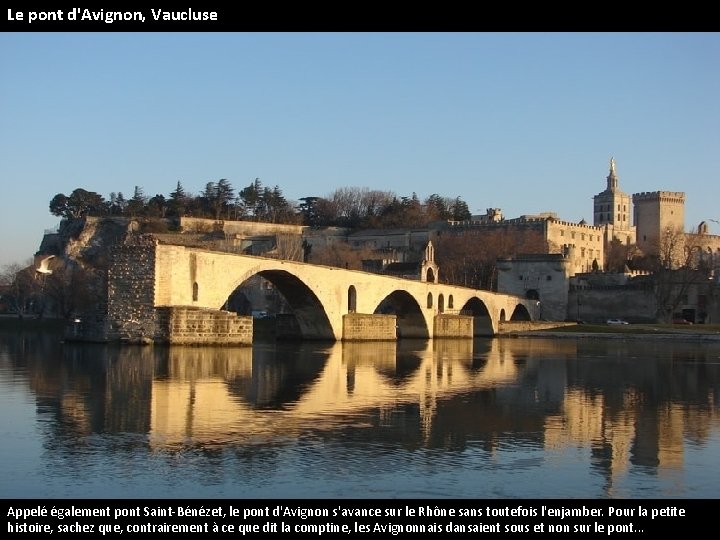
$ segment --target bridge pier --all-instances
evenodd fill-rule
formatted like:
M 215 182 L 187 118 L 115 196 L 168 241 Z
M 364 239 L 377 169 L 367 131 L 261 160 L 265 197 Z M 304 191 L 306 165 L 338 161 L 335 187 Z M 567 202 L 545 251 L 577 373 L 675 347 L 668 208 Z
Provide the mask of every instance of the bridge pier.
M 395 315 L 349 313 L 343 316 L 343 341 L 378 341 L 397 340 L 396 319 Z
M 253 340 L 253 320 L 251 316 L 241 316 L 225 311 L 182 306 L 156 307 L 156 331 L 155 342 L 171 344 L 195 344 L 232 345 L 251 345 Z
M 434 317 L 434 328 L 433 337 L 438 338 L 473 338 L 473 317 L 469 316 L 448 314 L 439 314 Z

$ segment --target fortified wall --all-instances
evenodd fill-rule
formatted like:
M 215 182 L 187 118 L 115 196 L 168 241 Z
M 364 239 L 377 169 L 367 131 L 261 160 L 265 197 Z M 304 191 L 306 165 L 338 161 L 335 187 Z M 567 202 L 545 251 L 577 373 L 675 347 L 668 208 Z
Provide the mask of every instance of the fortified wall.
M 610 318 L 620 318 L 632 323 L 656 323 L 655 310 L 656 302 L 652 288 L 620 288 L 616 289 L 605 288 L 573 289 L 569 291 L 567 308 L 568 318 L 580 320 L 590 323 L 603 323 Z
M 554 213 L 546 213 L 535 216 L 526 215 L 516 218 L 499 221 L 483 221 L 447 222 L 448 230 L 460 232 L 466 229 L 485 230 L 485 231 L 502 230 L 532 231 L 540 234 L 547 244 L 547 254 L 564 253 L 568 246 L 573 248 L 572 254 L 569 260 L 571 274 L 590 271 L 595 264 L 601 269 L 604 264 L 604 228 L 586 224 L 585 222 L 577 223 L 559 220 Z
M 227 235 L 252 236 L 274 234 L 283 234 L 288 235 L 301 236 L 306 226 L 298 225 L 281 224 L 249 221 L 217 220 L 204 218 L 180 217 L 180 228 L 183 233 L 206 233 L 216 231 L 221 231 Z

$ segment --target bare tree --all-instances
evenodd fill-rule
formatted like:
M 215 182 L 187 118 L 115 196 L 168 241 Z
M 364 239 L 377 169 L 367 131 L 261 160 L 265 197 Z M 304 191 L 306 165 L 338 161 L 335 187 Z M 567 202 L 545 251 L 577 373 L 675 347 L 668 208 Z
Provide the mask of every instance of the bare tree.
M 280 259 L 295 261 L 303 261 L 303 249 L 302 240 L 299 235 L 285 234 L 276 234 L 276 248 L 274 256 Z
M 33 305 L 37 300 L 37 296 L 40 290 L 40 284 L 37 278 L 32 258 L 23 265 L 16 263 L 5 265 L 0 273 L 0 288 L 3 302 L 21 319 L 33 311 L 37 304 Z
M 363 260 L 374 258 L 374 252 L 369 248 L 355 249 L 345 242 L 334 242 L 317 250 L 313 249 L 309 262 L 316 264 L 336 267 L 357 270 L 363 269 Z
M 466 229 L 453 234 L 444 234 L 436 245 L 436 260 L 440 268 L 442 282 L 479 289 L 492 290 L 496 289 L 497 259 L 520 253 L 547 253 L 547 245 L 540 231 L 511 227 L 501 228 Z
M 623 272 L 627 264 L 632 258 L 638 254 L 638 249 L 636 244 L 624 244 L 617 238 L 613 238 L 607 248 L 605 256 L 605 271 L 610 272 L 615 272 L 619 273 Z
M 43 276 L 42 290 L 43 304 L 52 314 L 64 318 L 69 318 L 75 313 L 91 310 L 101 302 L 102 291 L 97 290 L 98 285 L 103 282 L 90 270 L 84 268 L 80 265 L 55 257 L 51 266 L 51 272 Z
M 656 308 L 656 319 L 661 322 L 668 322 L 675 317 L 679 308 L 693 286 L 707 281 L 707 272 L 701 266 L 696 235 L 685 233 L 680 229 L 673 229 L 669 228 L 663 231 L 642 261 L 643 268 L 652 271 Z

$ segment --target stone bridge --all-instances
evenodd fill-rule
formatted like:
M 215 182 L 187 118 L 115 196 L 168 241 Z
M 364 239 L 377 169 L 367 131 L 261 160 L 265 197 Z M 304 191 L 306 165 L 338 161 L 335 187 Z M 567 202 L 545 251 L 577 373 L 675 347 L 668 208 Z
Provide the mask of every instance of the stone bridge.
M 424 338 L 490 336 L 497 334 L 499 322 L 513 320 L 529 321 L 537 318 L 537 301 L 488 291 L 293 261 L 212 251 L 185 246 L 161 244 L 155 241 L 145 245 L 120 247 L 113 257 L 108 274 L 108 305 L 105 333 L 108 340 L 180 343 L 252 343 L 252 318 L 221 310 L 231 294 L 248 279 L 258 275 L 270 282 L 291 306 L 296 338 L 311 340 L 394 340 L 398 338 Z

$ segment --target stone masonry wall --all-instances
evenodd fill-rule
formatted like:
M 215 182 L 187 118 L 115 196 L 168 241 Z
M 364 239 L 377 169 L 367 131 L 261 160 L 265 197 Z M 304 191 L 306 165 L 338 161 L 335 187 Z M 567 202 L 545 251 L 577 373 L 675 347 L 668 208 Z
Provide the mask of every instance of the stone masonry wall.
M 499 323 L 498 335 L 510 335 L 516 333 L 521 333 L 540 330 L 546 330 L 568 326 L 574 326 L 578 323 L 573 322 L 533 321 L 504 321 Z
M 107 337 L 109 341 L 135 342 L 140 343 L 152 341 L 156 333 L 154 301 L 155 267 L 155 241 L 150 238 L 141 238 L 133 245 L 122 245 L 114 248 L 111 257 L 111 263 L 108 270 L 108 312 Z
M 383 315 L 350 313 L 343 316 L 343 340 L 351 341 L 396 340 L 397 336 L 396 331 L 396 315 Z
M 655 321 L 656 301 L 652 290 L 640 289 L 636 290 L 628 289 L 606 290 L 598 289 L 584 289 L 569 292 L 567 310 L 568 318 L 581 320 L 592 323 L 604 322 L 610 318 L 620 318 L 632 323 L 646 323 Z
M 473 317 L 467 316 L 443 314 L 435 315 L 434 324 L 434 338 L 473 338 Z
M 176 344 L 231 345 L 251 345 L 253 338 L 253 321 L 251 316 L 239 316 L 231 312 L 183 306 L 179 307 L 157 307 L 157 333 L 154 340 L 159 343 Z

